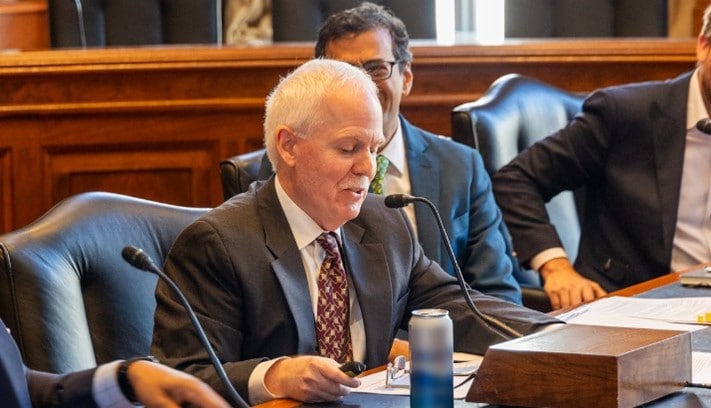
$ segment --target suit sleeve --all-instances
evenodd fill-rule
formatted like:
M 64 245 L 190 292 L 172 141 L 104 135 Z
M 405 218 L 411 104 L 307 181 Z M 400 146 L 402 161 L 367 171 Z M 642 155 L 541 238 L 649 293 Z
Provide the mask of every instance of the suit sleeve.
M 223 365 L 229 379 L 243 397 L 248 397 L 248 379 L 254 369 L 263 359 L 243 359 L 242 341 L 245 337 L 243 324 L 244 312 L 242 289 L 234 278 L 233 268 L 223 242 L 218 233 L 207 222 L 197 222 L 186 229 L 172 247 L 165 265 L 165 272 L 184 293 L 203 327 L 210 342 Z M 152 350 L 153 355 L 165 364 L 196 376 L 204 381 L 226 398 L 230 395 L 211 363 L 209 356 L 199 339 L 188 315 L 177 297 L 164 281 L 159 280 L 156 290 L 157 303 Z
M 454 335 L 454 350 L 483 355 L 490 345 L 512 339 L 495 330 L 471 310 L 464 299 L 459 287 L 451 276 L 445 273 L 437 264 L 419 256 L 412 279 L 410 297 L 408 301 L 408 315 L 414 310 L 421 308 L 439 308 L 447 310 L 453 321 Z M 468 288 L 469 293 L 475 305 L 481 312 L 497 319 L 523 335 L 530 334 L 548 325 L 562 322 L 547 315 Z
M 409 240 L 402 235 L 393 246 L 399 248 L 388 257 L 393 261 L 409 259 L 411 263 L 404 267 L 409 267 L 408 296 L 404 319 L 408 320 L 414 310 L 425 308 L 439 308 L 447 310 L 453 321 L 454 333 L 454 349 L 459 351 L 483 355 L 490 345 L 511 339 L 500 334 L 470 309 L 464 298 L 457 280 L 445 272 L 437 263 L 426 258 L 408 222 L 401 222 L 409 232 Z M 467 285 L 467 290 L 478 310 L 497 319 L 523 335 L 532 333 L 551 324 L 562 323 L 547 315 L 480 292 L 472 289 Z M 408 252 L 410 257 L 401 256 Z
M 550 199 L 562 191 L 572 190 L 600 179 L 604 170 L 606 158 L 617 126 L 613 113 L 617 110 L 614 99 L 604 92 L 595 92 L 583 104 L 583 112 L 564 128 L 525 150 L 493 176 L 493 186 L 496 199 L 513 238 L 513 243 L 520 260 L 526 265 L 533 256 L 544 250 L 555 247 L 562 247 L 560 239 L 546 212 L 545 205 Z
M 90 369 L 78 372 L 62 375 L 53 374 L 26 369 L 25 373 L 28 385 L 32 406 L 39 407 L 96 407 L 92 392 L 92 382 L 95 369 Z
M 466 280 L 480 291 L 521 305 L 521 294 L 519 286 L 514 277 L 513 272 L 518 266 L 518 261 L 512 254 L 511 238 L 503 220 L 502 215 L 495 201 L 490 178 L 486 172 L 481 157 L 477 152 L 472 150 L 473 175 L 471 185 L 468 216 L 468 231 L 462 266 L 462 271 Z

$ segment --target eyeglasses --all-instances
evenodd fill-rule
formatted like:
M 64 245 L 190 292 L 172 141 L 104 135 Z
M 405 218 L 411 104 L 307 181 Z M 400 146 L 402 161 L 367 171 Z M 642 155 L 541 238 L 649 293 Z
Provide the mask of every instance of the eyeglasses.
M 370 76 L 373 81 L 381 81 L 389 79 L 392 75 L 393 70 L 393 66 L 399 62 L 397 61 L 370 60 L 361 65 L 354 65 L 361 68 Z
M 404 380 L 404 376 L 410 372 L 406 367 L 406 359 L 404 355 L 399 355 L 394 358 L 392 362 L 389 362 L 387 366 L 386 377 L 386 388 L 409 388 L 409 381 L 398 381 L 402 378 Z
M 407 367 L 406 357 L 402 355 L 394 357 L 393 361 L 388 363 L 386 371 L 385 386 L 387 388 L 410 388 L 410 382 L 409 375 L 411 372 Z M 467 375 L 465 379 L 454 385 L 454 389 L 458 388 L 472 380 L 476 376 L 478 365 L 472 367 L 472 362 L 462 362 L 459 366 L 455 365 L 453 372 L 455 376 Z

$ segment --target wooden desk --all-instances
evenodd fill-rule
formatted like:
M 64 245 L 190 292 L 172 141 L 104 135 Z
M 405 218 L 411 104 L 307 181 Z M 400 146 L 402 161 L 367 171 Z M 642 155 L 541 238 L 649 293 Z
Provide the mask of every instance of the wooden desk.
M 634 296 L 658 298 L 677 296 L 711 296 L 711 289 L 697 288 L 684 288 L 679 283 L 679 278 L 682 273 L 698 268 L 694 267 L 683 271 L 671 273 L 612 293 L 607 296 Z M 276 400 L 257 406 L 261 408 L 325 407 L 371 407 L 404 408 L 409 407 L 409 397 L 353 393 L 344 399 L 343 403 L 325 404 L 304 404 L 290 400 Z M 645 405 L 648 408 L 694 408 L 711 406 L 711 390 L 705 389 L 687 389 L 685 391 L 673 394 Z M 692 333 L 692 350 L 697 351 L 711 352 L 711 328 Z M 454 407 L 473 407 L 490 406 L 461 401 L 455 401 Z

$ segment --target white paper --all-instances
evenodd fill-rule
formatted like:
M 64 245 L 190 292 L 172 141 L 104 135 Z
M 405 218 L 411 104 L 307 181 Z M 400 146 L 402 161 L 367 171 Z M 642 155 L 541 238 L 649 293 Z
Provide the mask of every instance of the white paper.
M 615 296 L 600 299 L 572 310 L 556 317 L 569 323 L 578 324 L 624 327 L 692 331 L 702 329 L 709 324 L 697 324 L 697 316 L 711 311 L 711 297 L 674 298 L 654 299 Z
M 695 383 L 707 384 L 711 384 L 711 353 L 703 352 L 692 352 L 692 382 Z

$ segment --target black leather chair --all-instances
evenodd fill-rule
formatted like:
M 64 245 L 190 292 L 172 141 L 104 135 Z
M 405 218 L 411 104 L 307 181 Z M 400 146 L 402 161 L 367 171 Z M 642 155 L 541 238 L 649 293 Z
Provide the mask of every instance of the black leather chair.
M 223 0 L 49 0 L 48 7 L 51 43 L 52 47 L 121 46 L 155 44 L 221 43 Z
M 255 151 L 230 157 L 220 162 L 220 173 L 224 199 L 226 200 L 237 194 L 247 191 L 251 183 L 256 180 L 263 180 L 268 178 L 270 174 L 262 174 L 264 170 L 268 166 L 262 166 L 263 160 L 266 160 L 265 149 Z
M 584 96 L 568 92 L 532 78 L 516 74 L 507 74 L 496 80 L 480 99 L 454 107 L 451 116 L 452 136 L 454 140 L 472 146 L 481 152 L 487 172 L 491 175 L 514 158 L 522 150 L 566 125 L 581 109 Z M 548 213 L 560 236 L 568 255 L 574 260 L 577 254 L 580 231 L 579 215 L 582 214 L 583 190 L 574 193 L 565 192 L 558 195 L 547 204 Z M 524 303 L 535 302 L 539 310 L 548 303 L 547 299 L 536 299 L 536 290 L 531 291 L 529 287 L 540 287 L 541 283 L 538 273 L 526 269 L 518 278 L 520 283 L 525 286 Z
M 364 0 L 272 0 L 272 16 L 273 42 L 298 41 L 316 41 L 319 29 L 327 17 L 340 11 L 360 5 Z M 436 37 L 435 0 L 370 0 L 371 2 L 383 5 L 392 10 L 394 14 L 402 20 L 407 28 L 410 38 L 417 39 L 431 39 Z
M 59 373 L 90 367 L 120 358 L 149 354 L 155 305 L 154 291 L 158 276 L 134 268 L 122 259 L 121 252 L 126 244 L 141 248 L 160 265 L 177 235 L 189 224 L 209 209 L 181 207 L 110 193 L 93 192 L 80 194 L 63 200 L 30 225 L 0 236 L 0 316 L 9 328 L 19 347 L 25 362 L 30 368 Z

